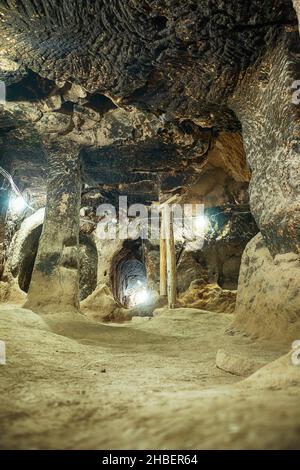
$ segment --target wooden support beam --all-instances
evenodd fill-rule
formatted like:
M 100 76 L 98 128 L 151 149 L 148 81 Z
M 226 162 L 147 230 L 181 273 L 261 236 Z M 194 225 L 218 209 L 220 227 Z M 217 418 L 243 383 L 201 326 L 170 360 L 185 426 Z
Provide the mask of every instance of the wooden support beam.
M 165 226 L 165 222 L 164 211 L 162 211 L 161 214 L 160 240 L 160 295 L 163 296 L 167 296 L 167 270 L 166 251 L 166 247 Z
M 176 262 L 175 243 L 174 238 L 173 215 L 172 211 L 170 212 L 167 208 L 167 217 L 165 213 L 166 250 L 167 266 L 167 279 L 168 301 L 168 305 L 170 309 L 176 308 L 177 296 L 177 283 Z

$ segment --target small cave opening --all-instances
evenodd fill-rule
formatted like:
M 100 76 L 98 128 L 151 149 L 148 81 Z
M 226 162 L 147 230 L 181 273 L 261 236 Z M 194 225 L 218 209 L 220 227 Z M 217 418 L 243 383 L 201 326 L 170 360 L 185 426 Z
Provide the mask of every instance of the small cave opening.
M 159 15 L 152 18 L 152 21 L 153 23 L 159 31 L 161 31 L 165 29 L 168 21 L 168 18 L 164 16 Z
M 102 94 L 96 93 L 94 94 L 89 96 L 88 101 L 86 105 L 86 107 L 93 109 L 95 111 L 101 113 L 99 114 L 104 114 L 109 111 L 113 109 L 116 109 L 117 107 L 113 102 L 111 99 L 104 95 Z
M 7 86 L 6 91 L 6 100 L 11 102 L 26 101 L 30 102 L 45 98 L 55 89 L 55 83 L 47 78 L 44 78 L 29 69 L 27 73 L 20 81 Z
M 136 259 L 129 259 L 120 263 L 118 267 L 118 281 L 119 301 L 126 307 L 133 307 L 145 303 L 147 300 L 148 295 L 147 292 L 147 282 L 145 265 L 140 261 Z
M 141 255 L 142 248 L 140 243 L 126 241 L 122 250 L 116 256 L 112 263 L 111 278 L 112 289 L 116 300 L 125 308 L 129 308 L 147 303 L 149 299 L 147 272 L 145 264 Z

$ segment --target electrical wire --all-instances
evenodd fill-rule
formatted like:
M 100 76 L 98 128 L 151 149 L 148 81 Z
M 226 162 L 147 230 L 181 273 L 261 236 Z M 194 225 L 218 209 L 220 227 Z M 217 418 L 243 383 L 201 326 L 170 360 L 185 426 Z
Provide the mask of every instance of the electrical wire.
M 18 187 L 13 180 L 13 178 L 11 174 L 7 172 L 4 168 L 0 166 L 0 174 L 6 179 L 7 179 L 10 184 L 12 190 L 17 196 L 22 198 L 23 199 L 25 204 L 29 209 L 33 210 L 32 206 L 29 205 L 23 196 L 21 192 Z

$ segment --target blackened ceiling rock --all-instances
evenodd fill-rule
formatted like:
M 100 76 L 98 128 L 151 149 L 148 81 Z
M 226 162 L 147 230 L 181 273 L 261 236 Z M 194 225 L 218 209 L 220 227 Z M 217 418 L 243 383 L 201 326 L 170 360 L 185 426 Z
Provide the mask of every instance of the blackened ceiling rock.
M 158 184 L 162 183 L 163 189 L 182 186 L 183 182 L 198 176 L 210 150 L 214 143 L 215 137 L 211 129 L 203 129 L 189 120 L 169 122 L 152 113 L 134 108 L 127 110 L 117 107 L 109 100 L 99 95 L 88 95 L 78 103 L 67 101 L 65 96 L 70 88 L 66 84 L 60 88 L 54 88 L 49 95 L 33 101 L 7 101 L 5 106 L 0 106 L 1 125 L 4 138 L 2 154 L 8 162 L 15 159 L 17 142 L 18 156 L 22 161 L 27 158 L 29 167 L 31 158 L 26 148 L 31 147 L 33 157 L 42 142 L 49 140 L 65 139 L 66 143 L 71 141 L 83 147 L 82 153 L 85 172 L 85 181 L 93 186 L 98 184 L 123 185 L 145 182 L 155 185 L 155 194 L 157 198 Z M 40 152 L 40 161 L 43 166 L 43 152 Z M 79 91 L 72 97 L 76 102 Z
M 0 109 L 0 131 L 4 135 L 3 156 L 21 169 L 30 158 L 38 175 L 45 165 L 39 143 L 47 136 L 63 138 L 83 146 L 84 181 L 91 190 L 115 193 L 143 193 L 147 199 L 155 200 L 161 190 L 167 199 L 171 193 L 202 196 L 197 189 L 204 179 L 213 186 L 207 193 L 212 201 L 238 203 L 251 174 L 246 165 L 240 123 L 228 106 L 233 93 L 259 57 L 272 48 L 283 29 L 296 24 L 296 16 L 291 0 L 201 0 L 195 1 L 159 0 L 92 0 L 0 0 L 0 72 L 7 85 L 7 103 L 4 111 Z
M 41 75 L 54 80 L 75 82 L 90 92 L 98 92 L 109 95 L 119 104 L 128 105 L 134 104 L 173 117 L 183 117 L 196 120 L 198 124 L 210 126 L 219 124 L 225 116 L 227 125 L 234 125 L 234 117 L 226 108 L 227 100 L 243 73 L 274 40 L 279 28 L 296 20 L 292 2 L 284 0 L 200 0 L 196 1 L 162 0 L 149 1 L 143 0 L 87 0 L 40 0 L 0 0 L 2 49 L 8 56 L 20 62 Z

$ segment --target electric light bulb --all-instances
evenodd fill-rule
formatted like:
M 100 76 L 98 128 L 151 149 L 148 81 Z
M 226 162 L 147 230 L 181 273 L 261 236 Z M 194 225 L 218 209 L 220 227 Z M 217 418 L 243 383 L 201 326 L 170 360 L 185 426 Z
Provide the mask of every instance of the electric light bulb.
M 203 231 L 208 228 L 209 222 L 208 218 L 204 215 L 200 215 L 196 217 L 195 222 L 195 227 L 198 231 L 199 230 Z
M 10 199 L 9 203 L 9 207 L 11 211 L 15 213 L 19 213 L 23 211 L 27 205 L 25 199 L 21 196 L 12 196 Z
M 134 295 L 134 301 L 135 305 L 143 304 L 147 302 L 149 299 L 149 292 L 145 289 L 141 289 L 137 291 L 136 292 Z

